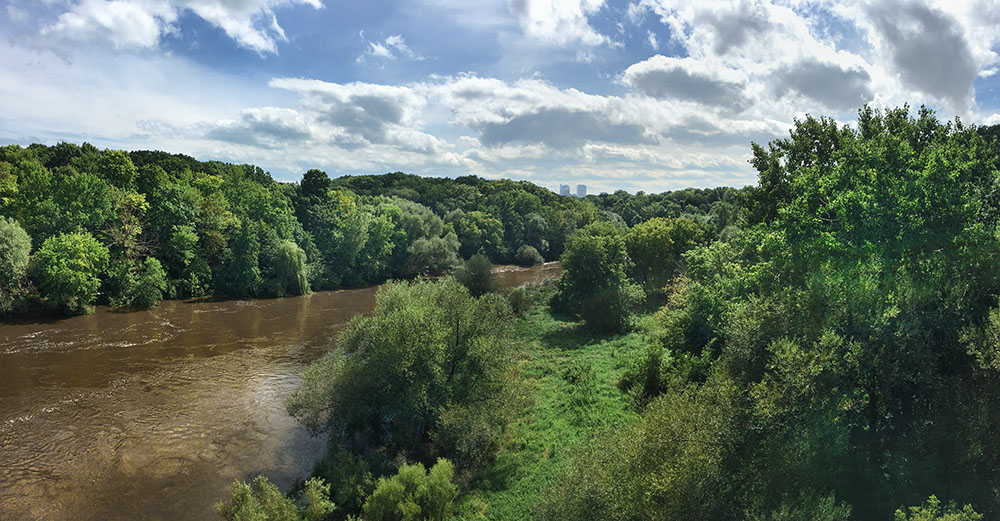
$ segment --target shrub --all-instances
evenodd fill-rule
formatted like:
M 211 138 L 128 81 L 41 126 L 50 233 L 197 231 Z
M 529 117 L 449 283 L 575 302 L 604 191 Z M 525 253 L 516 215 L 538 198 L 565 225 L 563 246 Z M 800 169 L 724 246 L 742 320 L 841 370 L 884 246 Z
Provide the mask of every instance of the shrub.
M 461 284 L 467 288 L 473 297 L 478 297 L 489 292 L 493 292 L 497 290 L 497 283 L 493 274 L 493 265 L 485 255 L 481 254 L 476 254 L 471 257 L 460 267 L 455 271 L 454 276 Z
M 535 247 L 528 245 L 522 245 L 515 254 L 514 262 L 518 265 L 527 267 L 540 264 L 544 262 L 544 259 Z
M 527 290 L 524 286 L 520 286 L 513 289 L 508 296 L 508 301 L 514 313 L 522 317 L 530 308 L 533 302 L 533 300 Z
M 265 476 L 257 476 L 252 483 L 235 482 L 233 486 L 232 499 L 229 504 L 219 503 L 216 507 L 220 516 L 228 521 L 321 521 L 337 507 L 329 501 L 330 487 L 321 480 L 313 478 L 306 482 L 298 501 L 285 496 Z

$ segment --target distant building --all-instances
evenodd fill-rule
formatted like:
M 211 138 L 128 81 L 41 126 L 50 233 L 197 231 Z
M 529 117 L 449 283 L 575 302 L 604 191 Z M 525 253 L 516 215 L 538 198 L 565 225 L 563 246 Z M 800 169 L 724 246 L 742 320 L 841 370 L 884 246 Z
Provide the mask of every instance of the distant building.
M 564 196 L 569 196 L 570 194 L 570 185 L 566 184 L 560 184 L 559 191 L 559 195 Z
M 579 183 L 576 187 L 576 195 L 578 198 L 582 198 L 586 197 L 587 193 L 587 189 L 586 185 L 580 184 Z

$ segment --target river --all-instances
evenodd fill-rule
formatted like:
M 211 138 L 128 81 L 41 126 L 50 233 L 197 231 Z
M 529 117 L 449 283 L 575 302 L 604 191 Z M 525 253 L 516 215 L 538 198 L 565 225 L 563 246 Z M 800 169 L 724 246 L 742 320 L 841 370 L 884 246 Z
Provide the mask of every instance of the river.
M 119 313 L 100 307 L 90 315 L 50 321 L 0 324 L 0 520 L 217 520 L 214 504 L 228 495 L 232 481 L 264 473 L 283 490 L 307 474 L 325 449 L 324 437 L 313 438 L 286 413 L 284 399 L 298 383 L 300 370 L 327 351 L 331 337 L 354 315 L 372 310 L 376 288 L 320 292 L 295 298 L 206 302 L 164 301 L 151 311 Z M 506 288 L 557 276 L 562 269 L 557 262 L 530 268 L 498 267 L 497 276 Z

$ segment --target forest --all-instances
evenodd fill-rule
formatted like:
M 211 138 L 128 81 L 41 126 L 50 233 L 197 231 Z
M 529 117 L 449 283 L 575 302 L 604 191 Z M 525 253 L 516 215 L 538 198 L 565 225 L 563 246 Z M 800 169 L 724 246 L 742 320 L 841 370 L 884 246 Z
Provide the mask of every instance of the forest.
M 528 265 L 560 258 L 568 235 L 594 221 L 616 219 L 615 204 L 561 197 L 532 183 L 464 177 L 456 179 L 425 178 L 401 173 L 333 179 L 320 170 L 309 170 L 298 183 L 279 183 L 259 167 L 200 161 L 164 152 L 101 150 L 89 145 L 62 144 L 0 147 L 0 265 L 0 315 L 43 310 L 60 314 L 86 313 L 96 302 L 125 310 L 149 308 L 161 300 L 205 297 L 275 297 L 306 294 L 310 291 L 367 286 L 388 280 L 443 274 L 478 252 L 495 262 Z M 727 226 L 735 217 L 727 213 L 710 214 L 711 204 L 736 194 L 731 189 L 698 191 L 655 208 L 656 215 L 696 214 Z
M 1000 516 L 1000 129 L 939 120 L 928 108 L 864 109 L 849 126 L 821 116 L 797 120 L 787 137 L 751 147 L 756 186 L 569 198 L 525 182 L 467 177 L 444 179 L 395 174 L 335 178 L 312 169 L 297 183 L 279 183 L 257 167 L 209 162 L 158 152 L 121 152 L 67 144 L 0 148 L 0 306 L 7 312 L 81 313 L 100 302 L 125 310 L 153 306 L 162 298 L 280 296 L 381 283 L 373 313 L 357 316 L 329 342 L 329 352 L 308 368 L 286 406 L 298 423 L 329 441 L 311 473 L 290 490 L 281 490 L 263 476 L 237 484 L 217 508 L 226 520 L 523 520 L 979 521 Z M 493 263 L 531 264 L 559 259 L 565 271 L 556 281 L 500 291 L 493 280 Z

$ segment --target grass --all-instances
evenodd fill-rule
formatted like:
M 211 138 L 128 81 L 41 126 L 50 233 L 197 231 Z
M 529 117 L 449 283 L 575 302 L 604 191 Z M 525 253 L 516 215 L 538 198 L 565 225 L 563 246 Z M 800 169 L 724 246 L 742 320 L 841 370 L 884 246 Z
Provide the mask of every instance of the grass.
M 585 330 L 580 323 L 553 315 L 545 304 L 552 289 L 544 288 L 534 293 L 535 304 L 516 326 L 515 333 L 522 350 L 521 370 L 528 400 L 526 408 L 510 427 L 504 448 L 491 466 L 473 477 L 469 490 L 456 505 L 455 513 L 460 520 L 521 520 L 533 518 L 534 505 L 556 481 L 569 455 L 580 443 L 636 416 L 627 397 L 615 385 L 634 356 L 638 355 L 649 340 L 648 332 L 652 326 L 651 316 L 641 317 L 634 332 L 615 336 L 597 336 Z

